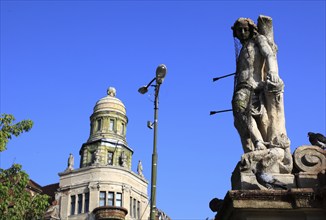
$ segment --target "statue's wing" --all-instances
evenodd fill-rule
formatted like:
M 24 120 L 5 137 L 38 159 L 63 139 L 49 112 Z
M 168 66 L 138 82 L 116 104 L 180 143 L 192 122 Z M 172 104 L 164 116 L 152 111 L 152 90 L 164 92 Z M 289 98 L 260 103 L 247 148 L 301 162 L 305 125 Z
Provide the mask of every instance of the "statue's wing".
M 259 34 L 263 35 L 268 39 L 269 43 L 271 46 L 275 54 L 277 51 L 277 46 L 274 41 L 273 27 L 272 18 L 268 16 L 262 15 L 261 14 L 258 18 L 257 25 Z

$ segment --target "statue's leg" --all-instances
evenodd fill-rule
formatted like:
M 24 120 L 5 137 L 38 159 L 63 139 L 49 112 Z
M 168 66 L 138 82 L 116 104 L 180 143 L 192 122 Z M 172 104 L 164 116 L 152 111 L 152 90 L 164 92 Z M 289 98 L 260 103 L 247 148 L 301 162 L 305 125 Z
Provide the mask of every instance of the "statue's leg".
M 249 121 L 249 127 L 251 139 L 254 144 L 255 148 L 255 150 L 263 150 L 267 148 L 264 144 L 265 141 L 264 136 L 266 136 L 262 125 L 262 121 L 261 120 L 263 115 L 261 115 L 265 112 L 263 107 L 261 103 L 264 101 L 262 100 L 261 99 L 261 91 L 254 91 L 251 96 L 250 114 Z
M 250 92 L 247 88 L 243 88 L 236 91 L 233 96 L 232 103 L 233 112 L 234 118 L 234 125 L 238 132 L 239 133 L 244 152 L 246 153 L 254 150 L 253 144 L 250 137 L 248 123 L 248 113 L 247 111 L 249 103 L 250 96 Z
M 266 149 L 266 147 L 263 143 L 264 141 L 259 129 L 258 128 L 257 123 L 254 117 L 250 116 L 249 115 L 249 120 L 248 124 L 249 128 L 250 136 L 252 143 L 254 143 L 255 150 L 262 150 Z
M 263 140 L 266 142 L 268 142 L 267 134 L 268 130 L 269 121 L 267 112 L 265 107 L 266 103 L 264 93 L 262 92 L 261 91 L 258 95 L 258 100 L 259 98 L 258 105 L 257 103 L 260 113 L 254 118 L 256 118 L 257 126 L 259 130 Z
M 254 150 L 252 146 L 253 146 L 253 143 L 251 141 L 247 126 L 244 126 L 244 123 L 246 120 L 242 114 L 234 114 L 234 125 L 238 132 L 240 137 L 244 152 L 245 153 L 249 152 Z

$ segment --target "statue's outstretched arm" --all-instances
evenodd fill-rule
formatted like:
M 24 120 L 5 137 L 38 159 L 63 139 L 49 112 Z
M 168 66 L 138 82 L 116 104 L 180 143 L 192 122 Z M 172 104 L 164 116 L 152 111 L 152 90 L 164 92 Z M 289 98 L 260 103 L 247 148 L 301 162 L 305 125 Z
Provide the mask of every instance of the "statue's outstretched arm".
M 264 35 L 259 35 L 257 38 L 257 43 L 261 53 L 265 59 L 265 66 L 267 73 L 267 79 L 268 79 L 273 82 L 278 82 L 279 80 L 278 70 L 278 66 L 277 62 L 276 55 L 273 51 L 267 39 Z

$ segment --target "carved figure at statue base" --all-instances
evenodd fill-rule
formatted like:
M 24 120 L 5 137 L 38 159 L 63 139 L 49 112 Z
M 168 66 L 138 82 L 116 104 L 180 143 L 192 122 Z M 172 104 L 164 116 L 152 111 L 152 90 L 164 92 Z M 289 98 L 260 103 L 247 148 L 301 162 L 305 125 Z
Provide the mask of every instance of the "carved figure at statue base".
M 241 159 L 240 168 L 241 172 L 251 172 L 255 170 L 266 173 L 287 174 L 291 173 L 293 165 L 290 149 L 290 141 L 287 135 L 285 127 L 284 107 L 283 100 L 284 83 L 279 76 L 277 60 L 276 56 L 277 48 L 273 38 L 272 18 L 260 15 L 258 19 L 258 26 L 250 18 L 239 18 L 232 27 L 235 43 L 239 40 L 241 44 L 241 49 L 237 52 L 237 61 L 234 92 L 232 102 L 232 106 L 234 118 L 234 124 L 239 134 L 244 152 Z

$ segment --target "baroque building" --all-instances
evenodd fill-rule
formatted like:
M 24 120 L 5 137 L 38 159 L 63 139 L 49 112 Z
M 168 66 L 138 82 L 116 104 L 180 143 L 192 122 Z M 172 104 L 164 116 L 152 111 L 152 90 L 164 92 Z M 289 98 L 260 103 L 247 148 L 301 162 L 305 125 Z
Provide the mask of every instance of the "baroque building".
M 97 101 L 90 119 L 90 135 L 86 143 L 82 144 L 80 151 L 80 167 L 74 170 L 74 157 L 70 155 L 68 161 L 68 168 L 63 172 L 59 173 L 60 180 L 58 189 L 56 190 L 55 199 L 46 216 L 47 219 L 75 220 L 88 219 L 148 219 L 149 213 L 149 199 L 147 193 L 148 181 L 143 177 L 141 163 L 139 160 L 137 173 L 131 171 L 133 150 L 128 145 L 126 138 L 126 131 L 128 120 L 125 106 L 116 96 L 116 90 L 110 86 L 107 92 L 107 96 Z

